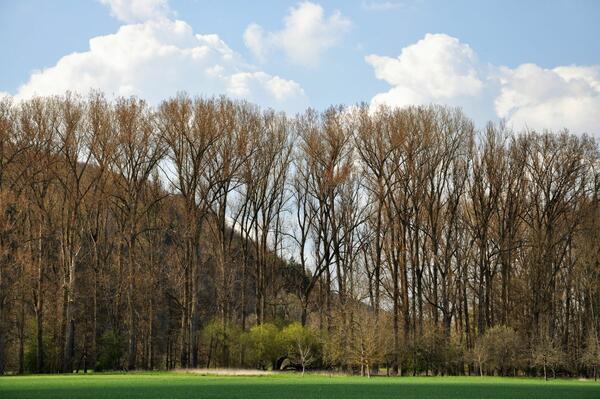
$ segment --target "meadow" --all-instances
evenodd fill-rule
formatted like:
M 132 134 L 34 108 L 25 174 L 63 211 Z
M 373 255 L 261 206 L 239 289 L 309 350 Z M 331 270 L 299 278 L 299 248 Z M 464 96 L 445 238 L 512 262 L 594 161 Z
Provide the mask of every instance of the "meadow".
M 374 377 L 370 378 L 315 375 L 306 375 L 230 376 L 207 376 L 170 372 L 153 373 L 13 376 L 0 377 L 0 398 L 5 399 L 66 399 L 161 398 L 244 399 L 279 398 L 302 399 L 324 398 L 329 399 L 375 398 L 432 399 L 498 399 L 502 398 L 521 399 L 564 399 L 568 398 L 587 399 L 600 399 L 600 382 L 572 380 L 554 380 L 546 382 L 540 379 L 479 377 Z

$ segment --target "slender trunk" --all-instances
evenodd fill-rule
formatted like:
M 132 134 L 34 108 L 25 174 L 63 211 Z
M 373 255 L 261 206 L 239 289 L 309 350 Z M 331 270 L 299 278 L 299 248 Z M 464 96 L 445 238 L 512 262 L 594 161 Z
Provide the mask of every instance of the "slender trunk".
M 154 311 L 153 301 L 151 301 L 150 308 L 148 332 L 148 368 L 153 371 L 154 367 L 154 361 L 153 345 L 154 331 L 153 327 Z
M 94 271 L 93 297 L 93 309 L 92 332 L 92 355 L 91 364 L 94 369 L 97 365 L 98 353 L 98 344 L 99 340 L 98 333 L 98 285 L 99 277 L 98 266 L 98 262 Z
M 40 223 L 38 242 L 38 256 L 37 263 L 38 269 L 36 293 L 37 296 L 35 305 L 36 327 L 36 342 L 37 346 L 36 351 L 36 370 L 38 373 L 42 373 L 44 368 L 43 347 L 43 307 L 44 305 L 43 301 L 44 297 L 43 286 L 43 279 L 44 275 L 43 271 L 42 238 L 42 228 Z
M 135 237 L 133 231 L 132 231 L 129 238 L 128 259 L 129 276 L 128 277 L 128 293 L 127 297 L 128 313 L 128 351 L 127 366 L 128 370 L 134 370 L 136 366 L 137 342 L 135 308 L 135 277 L 136 273 L 134 260 L 135 242 Z
M 399 302 L 399 298 L 398 265 L 398 260 L 394 258 L 393 263 L 393 270 L 392 274 L 393 282 L 393 332 L 394 352 L 393 371 L 396 375 L 398 371 L 399 355 L 399 349 L 400 345 L 399 340 L 399 313 L 400 309 Z
M 187 262 L 184 266 L 184 281 L 182 307 L 182 314 L 180 331 L 181 339 L 180 366 L 184 368 L 188 367 L 188 348 L 189 318 L 189 305 L 190 301 L 189 297 L 190 291 L 191 279 L 190 275 L 192 266 Z
M 405 343 L 408 342 L 410 325 L 409 298 L 408 277 L 407 266 L 406 241 L 406 230 L 403 235 L 402 240 L 403 248 L 402 246 L 401 269 L 401 275 L 400 273 L 401 281 L 402 308 L 403 318 L 403 338 Z
M 73 362 L 75 347 L 75 335 L 74 304 L 75 272 L 75 256 L 71 253 L 69 257 L 67 276 L 65 276 L 64 287 L 64 300 L 65 302 L 63 306 L 64 316 L 65 333 L 63 363 L 63 372 L 70 373 L 73 371 Z
M 5 300 L 5 293 L 0 291 L 0 375 L 3 375 L 5 370 L 5 335 L 6 327 L 4 306 Z M 4 287 L 3 286 L 3 266 L 4 262 L 0 260 L 0 288 Z M 4 249 L 3 240 L 3 234 L 0 234 L 0 251 Z
M 24 345 L 25 335 L 24 331 L 25 323 L 25 307 L 24 303 L 25 303 L 23 298 L 21 298 L 20 304 L 19 323 L 18 327 L 19 335 L 19 350 L 18 352 L 19 356 L 18 361 L 19 359 L 18 372 L 20 374 L 24 374 Z
M 198 303 L 199 287 L 200 265 L 199 256 L 196 256 L 196 250 L 199 246 L 199 243 L 194 240 L 191 250 L 192 269 L 191 296 L 191 306 L 190 329 L 189 337 L 190 341 L 190 359 L 191 367 L 196 368 L 198 367 L 198 328 L 200 321 L 200 317 Z

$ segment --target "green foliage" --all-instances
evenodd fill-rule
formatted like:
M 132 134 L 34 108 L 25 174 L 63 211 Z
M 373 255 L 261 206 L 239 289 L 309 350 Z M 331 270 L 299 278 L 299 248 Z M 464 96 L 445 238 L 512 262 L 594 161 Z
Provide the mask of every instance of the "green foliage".
M 299 365 L 304 373 L 305 368 L 309 366 L 317 359 L 320 349 L 318 338 L 308 327 L 304 326 L 297 322 L 294 322 L 283 328 L 280 334 L 279 339 L 286 349 L 288 358 L 292 364 Z
M 264 369 L 277 368 L 283 359 L 288 358 L 291 363 L 300 367 L 309 365 L 318 358 L 319 350 L 319 341 L 317 336 L 309 329 L 296 322 L 281 327 L 275 323 L 266 323 L 254 326 L 247 332 L 243 333 L 240 329 L 230 324 L 225 325 L 218 319 L 207 324 L 202 333 L 203 344 L 210 354 L 211 365 L 227 366 L 241 356 L 245 366 Z
M 117 370 L 122 369 L 122 358 L 125 352 L 125 344 L 121 336 L 112 330 L 107 330 L 101 337 L 99 343 L 99 351 L 95 370 L 99 371 L 108 370 Z
M 276 365 L 278 359 L 287 353 L 285 345 L 281 340 L 279 334 L 280 330 L 277 326 L 271 323 L 264 323 L 253 327 L 245 334 L 243 340 L 245 348 L 247 348 L 248 361 L 262 369 L 267 369 L 271 366 Z
M 56 344 L 51 335 L 45 334 L 42 339 L 43 341 L 43 366 L 42 370 L 37 370 L 37 336 L 31 336 L 26 342 L 24 350 L 24 368 L 26 373 L 51 373 L 59 371 L 61 358 L 60 357 L 61 355 Z
M 241 329 L 230 323 L 223 323 L 222 320 L 215 319 L 206 325 L 202 331 L 203 346 L 208 349 L 210 356 L 210 363 L 208 366 L 216 365 L 226 367 L 230 365 L 234 359 L 238 359 L 241 351 L 243 342 Z

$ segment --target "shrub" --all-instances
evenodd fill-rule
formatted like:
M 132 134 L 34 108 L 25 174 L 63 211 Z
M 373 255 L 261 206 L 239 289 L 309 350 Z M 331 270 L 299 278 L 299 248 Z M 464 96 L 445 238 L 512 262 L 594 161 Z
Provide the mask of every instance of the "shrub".
M 202 332 L 203 346 L 208 348 L 207 361 L 206 367 L 210 367 L 213 363 L 227 368 L 231 363 L 232 359 L 239 357 L 242 350 L 241 330 L 230 323 L 224 323 L 220 320 L 213 320 L 205 326 Z
M 486 331 L 484 335 L 476 344 L 474 352 L 480 366 L 485 365 L 490 372 L 495 371 L 502 375 L 506 375 L 510 369 L 516 367 L 519 359 L 520 351 L 520 340 L 515 330 L 507 326 L 496 326 Z
M 99 343 L 99 351 L 95 368 L 96 371 L 109 370 L 115 370 L 122 369 L 122 359 L 124 352 L 124 343 L 122 338 L 114 330 L 107 330 L 101 337 Z
M 43 367 L 41 370 L 37 370 L 37 340 L 35 336 L 30 337 L 26 342 L 24 356 L 24 367 L 26 372 L 31 373 L 52 373 L 60 370 L 61 354 L 58 347 L 55 343 L 50 334 L 45 334 L 43 337 Z
M 584 366 L 592 368 L 592 372 L 594 380 L 597 380 L 598 369 L 600 365 L 600 345 L 599 341 L 597 337 L 594 333 L 590 333 L 589 337 L 588 337 L 586 349 L 582 356 L 581 360 Z
M 302 374 L 304 375 L 305 369 L 313 363 L 317 359 L 319 350 L 318 340 L 315 334 L 307 327 L 303 326 L 298 322 L 294 322 L 283 329 L 280 334 L 280 340 L 286 349 L 288 358 L 292 364 L 299 365 L 302 370 Z
M 243 339 L 245 346 L 248 350 L 248 358 L 250 362 L 262 369 L 266 369 L 270 366 L 275 370 L 277 367 L 277 361 L 286 354 L 286 349 L 279 337 L 279 330 L 276 325 L 269 323 L 266 323 L 254 326 L 245 334 Z

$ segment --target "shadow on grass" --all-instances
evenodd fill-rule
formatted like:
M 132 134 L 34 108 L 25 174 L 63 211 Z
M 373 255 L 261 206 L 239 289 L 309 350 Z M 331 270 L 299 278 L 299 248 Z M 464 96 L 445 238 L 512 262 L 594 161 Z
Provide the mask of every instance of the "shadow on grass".
M 267 381 L 254 383 L 233 381 L 226 379 L 219 381 L 193 380 L 143 379 L 137 380 L 133 378 L 127 380 L 95 381 L 87 383 L 75 380 L 34 380 L 28 384 L 26 380 L 9 382 L 0 380 L 0 396 L 4 399 L 112 399 L 119 398 L 144 399 L 151 398 L 194 399 L 259 399 L 263 398 L 318 399 L 388 398 L 417 399 L 495 399 L 499 398 L 522 399 L 563 399 L 567 398 L 588 399 L 600 399 L 600 384 L 547 384 L 509 383 L 447 382 L 436 380 L 414 383 L 395 380 L 388 382 L 382 378 L 375 381 L 346 383 L 338 380 L 313 382 L 293 381 Z

